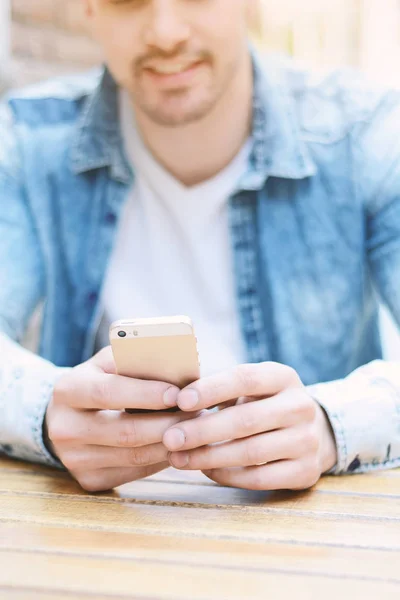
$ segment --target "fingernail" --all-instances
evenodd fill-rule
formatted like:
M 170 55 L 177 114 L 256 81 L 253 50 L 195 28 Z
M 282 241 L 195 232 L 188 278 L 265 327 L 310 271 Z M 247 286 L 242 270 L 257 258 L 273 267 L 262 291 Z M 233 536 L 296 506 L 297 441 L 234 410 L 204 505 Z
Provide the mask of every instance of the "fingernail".
M 192 410 L 198 405 L 199 401 L 199 397 L 197 392 L 193 389 L 189 389 L 179 392 L 177 403 L 182 410 Z
M 174 467 L 179 469 L 182 468 L 186 467 L 189 463 L 189 457 L 188 453 L 182 452 L 174 453 L 170 455 L 170 462 Z
M 167 431 L 164 436 L 163 441 L 164 445 L 166 446 L 168 450 L 173 451 L 179 450 L 185 443 L 185 436 L 182 430 L 174 428 Z
M 169 408 L 175 407 L 177 405 L 177 401 L 178 393 L 179 392 L 178 388 L 173 387 L 169 387 L 164 394 L 163 399 L 164 405 Z

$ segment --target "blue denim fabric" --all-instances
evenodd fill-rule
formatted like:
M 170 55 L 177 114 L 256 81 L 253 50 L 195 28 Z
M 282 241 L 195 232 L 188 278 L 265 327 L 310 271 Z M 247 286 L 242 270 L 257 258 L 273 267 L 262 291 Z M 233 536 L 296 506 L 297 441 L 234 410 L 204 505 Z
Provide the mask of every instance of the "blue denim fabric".
M 230 201 L 230 226 L 236 278 L 237 306 L 249 362 L 277 361 L 294 367 L 330 416 L 338 444 L 339 460 L 336 472 L 367 470 L 372 465 L 400 465 L 400 366 L 383 363 L 378 326 L 378 298 L 384 301 L 400 324 L 400 93 L 371 88 L 356 72 L 344 71 L 317 77 L 297 67 L 291 60 L 270 57 L 265 59 L 254 53 L 254 81 L 253 146 L 248 170 Z M 44 312 L 39 353 L 47 374 L 52 363 L 54 379 L 60 371 L 56 367 L 74 367 L 92 355 L 101 311 L 101 288 L 125 198 L 136 177 L 125 156 L 119 126 L 116 85 L 106 68 L 80 76 L 62 78 L 8 95 L 0 109 L 0 326 L 5 345 L 20 340 L 35 307 L 44 300 Z M 10 455 L 53 463 L 37 433 L 32 438 L 33 419 L 16 435 L 15 421 L 30 411 L 7 390 L 13 387 L 12 369 L 18 367 L 19 357 L 10 350 L 9 361 L 1 359 L 0 408 L 14 406 L 0 433 L 0 443 Z M 362 403 L 352 372 L 374 360 L 372 377 L 385 382 L 372 396 L 375 400 L 372 414 L 381 416 L 371 422 L 371 416 L 348 419 L 354 402 Z M 51 379 L 46 375 L 48 394 L 29 401 L 42 419 L 51 391 Z M 341 384 L 348 402 L 337 405 L 336 389 Z M 365 429 L 373 421 L 379 429 L 378 435 L 369 437 Z

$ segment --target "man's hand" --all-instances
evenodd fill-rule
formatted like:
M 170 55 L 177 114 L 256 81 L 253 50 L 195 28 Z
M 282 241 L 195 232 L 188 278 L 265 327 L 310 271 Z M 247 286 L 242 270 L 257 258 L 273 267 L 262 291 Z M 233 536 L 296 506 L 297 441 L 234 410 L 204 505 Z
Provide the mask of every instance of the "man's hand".
M 183 410 L 201 410 L 217 405 L 230 406 L 217 412 L 204 412 L 200 417 L 170 428 L 163 437 L 164 446 L 171 451 L 169 458 L 171 465 L 177 468 L 202 470 L 208 477 L 221 485 L 260 490 L 290 489 L 295 490 L 308 488 L 314 485 L 322 474 L 330 470 L 337 462 L 336 446 L 329 422 L 322 408 L 311 398 L 294 370 L 276 363 L 263 363 L 254 365 L 243 365 L 217 375 L 202 379 L 182 390 L 178 396 L 178 405 Z
M 162 442 L 163 435 L 168 428 L 194 416 L 186 413 L 162 413 L 131 415 L 124 412 L 125 408 L 161 411 L 175 405 L 179 389 L 167 383 L 137 380 L 116 375 L 111 347 L 107 347 L 87 362 L 63 375 L 56 383 L 52 399 L 48 407 L 46 417 L 46 427 L 53 452 L 85 490 L 93 492 L 107 490 L 127 482 L 148 476 L 170 466 L 167 459 L 168 452 Z

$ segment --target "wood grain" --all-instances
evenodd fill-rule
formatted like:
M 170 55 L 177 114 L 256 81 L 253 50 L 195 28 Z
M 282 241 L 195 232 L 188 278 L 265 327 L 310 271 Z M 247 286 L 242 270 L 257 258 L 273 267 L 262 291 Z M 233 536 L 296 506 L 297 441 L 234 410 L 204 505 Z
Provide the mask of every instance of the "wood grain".
M 229 568 L 218 565 L 214 568 L 207 566 L 167 565 L 153 561 L 148 561 L 85 558 L 85 560 L 72 556 L 43 555 L 35 553 L 25 553 L 25 559 L 30 568 L 24 571 L 23 587 L 61 591 L 66 588 L 75 593 L 86 593 L 98 588 L 101 594 L 114 594 L 128 597 L 136 590 L 144 590 L 147 595 L 164 599 L 172 597 L 182 600 L 198 600 L 211 597 L 243 600 L 243 598 L 265 598 L 266 589 L 273 598 L 279 593 L 302 600 L 320 597 L 323 593 L 326 598 L 338 598 L 343 585 L 340 579 L 315 575 L 261 571 L 246 571 Z M 369 580 L 346 579 L 346 592 L 351 597 L 358 594 L 364 598 L 375 598 L 385 584 L 385 599 L 398 599 L 399 585 L 395 583 Z M 0 585 L 21 586 L 20 554 L 10 551 L 2 557 L 2 571 L 0 575 Z
M 0 458 L 0 600 L 89 598 L 104 599 L 236 599 L 269 597 L 327 600 L 351 597 L 398 599 L 400 595 L 400 484 L 399 470 L 342 478 L 325 478 L 311 491 L 299 493 L 282 492 L 262 493 L 219 487 L 201 474 L 170 470 L 103 494 L 87 494 L 65 472 Z
M 219 487 L 180 483 L 145 481 L 140 481 L 120 487 L 118 491 L 110 492 L 96 497 L 103 502 L 128 502 L 142 504 L 173 504 L 204 506 L 235 507 L 246 506 L 248 510 L 267 511 L 282 515 L 288 512 L 292 515 L 314 514 L 321 515 L 326 514 L 341 517 L 349 515 L 382 519 L 400 520 L 400 479 L 394 479 L 395 485 L 390 485 L 391 493 L 381 494 L 379 484 L 377 494 L 344 492 L 325 490 L 322 486 L 310 492 L 299 493 L 283 492 L 272 493 L 254 492 Z M 50 494 L 60 494 L 64 496 L 75 496 L 83 500 L 90 498 L 76 483 L 64 477 L 52 477 L 38 474 L 34 477 L 26 473 L 0 472 L 0 494 L 11 493 L 44 497 Z
M 293 514 L 289 511 L 279 515 L 274 511 L 230 506 L 226 509 L 218 507 L 205 508 L 199 505 L 188 507 L 176 501 L 176 505 L 166 505 L 155 503 L 118 502 L 75 496 L 71 497 L 60 495 L 56 497 L 26 496 L 11 494 L 2 494 L 1 499 L 0 521 L 25 522 L 104 530 L 160 534 L 158 533 L 174 534 L 179 531 L 179 535 L 225 539 L 240 539 L 264 541 L 285 541 L 296 540 L 306 543 L 326 543 L 338 545 L 393 549 L 400 549 L 400 521 L 388 520 L 383 513 L 381 519 L 359 518 L 355 510 L 351 516 Z
M 224 540 L 186 537 L 175 535 L 142 534 L 70 529 L 66 537 L 61 528 L 27 524 L 22 528 L 20 524 L 0 523 L 0 554 L 9 550 L 22 552 L 27 550 L 50 554 L 69 555 L 162 561 L 166 564 L 206 565 L 215 566 L 215 564 L 244 570 L 277 569 L 290 572 L 327 574 L 338 577 L 372 578 L 395 581 L 400 580 L 399 566 L 400 562 L 400 551 L 380 551 L 320 545 L 303 545 L 290 542 L 251 542 L 240 540 Z

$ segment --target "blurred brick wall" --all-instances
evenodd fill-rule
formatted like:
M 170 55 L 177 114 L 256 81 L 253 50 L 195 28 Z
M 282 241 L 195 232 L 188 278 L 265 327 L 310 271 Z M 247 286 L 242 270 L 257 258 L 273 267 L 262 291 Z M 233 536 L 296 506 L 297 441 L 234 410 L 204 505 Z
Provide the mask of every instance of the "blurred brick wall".
M 12 0 L 12 30 L 11 34 L 14 65 L 14 80 L 16 84 L 28 82 L 67 71 L 81 70 L 99 63 L 101 59 L 100 51 L 93 41 L 89 39 L 85 27 L 85 21 L 83 11 L 83 0 Z

